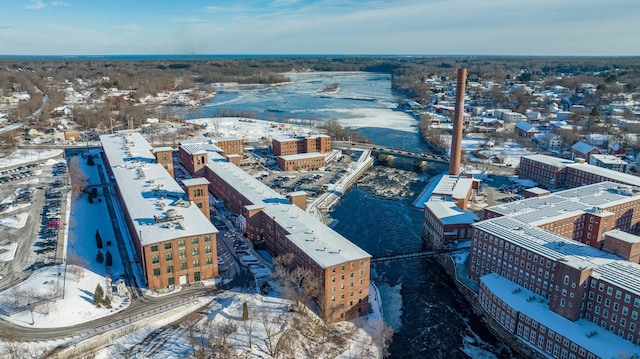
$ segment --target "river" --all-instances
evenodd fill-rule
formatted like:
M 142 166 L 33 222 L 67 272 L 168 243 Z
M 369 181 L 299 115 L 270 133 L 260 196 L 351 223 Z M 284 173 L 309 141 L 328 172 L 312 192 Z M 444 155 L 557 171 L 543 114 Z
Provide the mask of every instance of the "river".
M 203 108 L 186 114 L 186 118 L 211 117 L 222 110 L 251 111 L 258 118 L 278 121 L 288 117 L 311 118 L 322 120 L 337 119 L 341 124 L 354 128 L 377 144 L 410 150 L 424 150 L 427 146 L 418 134 L 416 118 L 395 109 L 399 97 L 390 90 L 391 79 L 389 75 L 364 73 L 301 73 L 289 75 L 293 83 L 274 86 L 225 86 L 219 89 L 212 103 Z M 474 316 L 465 300 L 458 292 L 448 276 L 434 259 L 413 259 L 372 265 L 371 278 L 378 287 L 382 297 L 386 323 L 394 329 L 394 337 L 390 349 L 392 358 L 484 358 L 509 357 L 507 348 L 490 335 L 483 323 Z M 349 191 L 330 214 L 331 227 L 374 256 L 421 249 L 422 212 L 412 207 L 411 203 L 426 185 L 430 175 L 375 165 L 367 176 L 366 183 Z M 391 201 L 375 195 L 378 186 L 404 186 L 407 194 Z M 400 184 L 390 182 L 390 171 L 402 171 L 406 182 Z M 318 90 L 336 83 L 340 90 L 332 95 Z

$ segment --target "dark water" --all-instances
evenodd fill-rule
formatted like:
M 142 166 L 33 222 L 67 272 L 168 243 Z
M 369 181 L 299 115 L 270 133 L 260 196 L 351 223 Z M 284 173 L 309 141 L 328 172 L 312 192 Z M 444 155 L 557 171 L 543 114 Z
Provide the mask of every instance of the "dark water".
M 218 110 L 252 111 L 258 119 L 281 120 L 285 117 L 314 118 L 322 121 L 334 118 L 347 124 L 357 121 L 365 126 L 359 126 L 360 133 L 378 145 L 413 150 L 424 150 L 426 145 L 417 131 L 408 131 L 396 128 L 398 112 L 396 108 L 398 97 L 392 93 L 389 75 L 361 73 L 306 73 L 292 76 L 293 83 L 274 87 L 226 87 L 219 90 L 210 106 L 186 114 L 186 118 L 213 117 Z M 431 259 L 415 259 L 372 265 L 371 276 L 381 292 L 385 322 L 396 330 L 390 349 L 393 358 L 469 358 L 462 350 L 464 342 L 476 342 L 468 352 L 472 358 L 495 358 L 500 346 L 481 323 L 471 313 L 467 304 L 438 263 Z M 371 190 L 364 188 L 354 188 L 346 194 L 330 215 L 334 229 L 374 256 L 422 249 L 421 231 L 422 227 L 422 212 L 410 206 L 414 197 L 389 200 L 376 197 Z M 318 89 L 335 83 L 339 83 L 340 91 L 333 95 L 319 94 Z M 377 186 L 389 186 L 388 173 L 382 172 L 371 180 Z M 410 185 L 413 193 L 419 194 L 427 184 L 413 181 Z M 417 124 L 416 119 L 410 118 L 405 123 Z M 380 127 L 388 122 L 387 128 Z M 401 162 L 393 165 L 402 167 Z
M 474 349 L 470 356 L 490 358 L 500 350 L 493 348 L 501 346 L 471 312 L 466 302 L 458 293 L 448 276 L 436 261 L 431 259 L 414 259 L 371 265 L 372 279 L 381 292 L 386 322 L 396 330 L 390 349 L 392 358 L 468 358 L 461 348 L 466 338 L 480 339 L 486 350 Z M 422 212 L 413 208 L 409 199 L 392 201 L 376 197 L 366 189 L 356 188 L 346 194 L 331 214 L 334 229 L 374 256 L 420 249 L 424 247 L 420 237 L 422 225 Z

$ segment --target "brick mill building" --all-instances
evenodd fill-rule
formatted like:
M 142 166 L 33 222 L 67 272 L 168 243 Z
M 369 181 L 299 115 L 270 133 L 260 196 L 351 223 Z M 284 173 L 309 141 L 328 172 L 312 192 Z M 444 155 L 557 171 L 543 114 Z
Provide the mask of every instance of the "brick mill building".
M 290 253 L 294 255 L 294 264 L 310 271 L 321 286 L 321 294 L 315 298 L 325 319 L 332 321 L 350 319 L 368 314 L 369 309 L 370 255 L 304 211 L 306 198 L 305 192 L 295 192 L 282 196 L 215 152 L 201 153 L 181 144 L 179 149 L 181 159 L 191 156 L 204 156 L 205 166 L 199 174 L 209 182 L 209 190 L 217 199 L 222 199 L 229 210 L 238 215 L 238 223 L 251 241 L 264 243 L 270 254 L 274 257 Z M 189 163 L 199 160 L 187 159 Z
M 640 329 L 638 319 L 640 311 L 640 237 L 627 233 L 637 231 L 640 214 L 640 188 L 611 182 L 604 182 L 491 207 L 485 209 L 485 220 L 474 224 L 469 261 L 469 277 L 479 282 L 479 301 L 489 316 L 505 329 L 543 355 L 560 358 L 606 358 L 624 355 L 640 354 Z
M 546 155 L 532 155 L 522 157 L 519 166 L 519 178 L 530 179 L 544 187 L 551 190 L 565 188 L 572 188 L 596 183 L 605 181 L 609 181 L 634 186 L 640 186 L 640 177 L 589 164 L 582 161 L 577 162 Z
M 437 182 L 428 200 L 425 204 L 422 239 L 428 243 L 431 248 L 438 249 L 466 241 L 471 240 L 471 225 L 479 220 L 479 217 L 467 208 L 470 199 L 479 187 L 479 180 L 470 177 L 443 175 Z
M 326 153 L 331 152 L 331 140 L 330 136 L 317 134 L 304 137 L 288 138 L 274 138 L 272 141 L 273 152 L 275 156 L 283 156 L 314 152 L 321 153 Z
M 109 173 L 115 181 L 117 196 L 133 243 L 142 264 L 142 268 L 149 289 L 155 290 L 212 279 L 218 276 L 216 241 L 217 230 L 210 222 L 198 203 L 208 203 L 208 194 L 198 190 L 209 186 L 203 179 L 187 183 L 188 196 L 169 173 L 163 164 L 164 160 L 161 156 L 168 151 L 154 149 L 138 132 L 120 132 L 116 134 L 100 136 L 105 164 Z
M 307 137 L 287 138 L 274 138 L 272 141 L 273 152 L 276 157 L 278 167 L 284 171 L 311 170 L 315 170 L 325 166 L 325 154 L 331 152 L 331 138 L 326 135 L 312 135 Z

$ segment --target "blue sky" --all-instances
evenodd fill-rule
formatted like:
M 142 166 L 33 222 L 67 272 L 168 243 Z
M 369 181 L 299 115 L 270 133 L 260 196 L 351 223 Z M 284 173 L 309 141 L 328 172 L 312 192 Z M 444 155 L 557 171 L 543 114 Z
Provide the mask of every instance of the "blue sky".
M 640 55 L 640 0 L 385 0 L 170 0 L 1 0 L 0 5 L 0 55 L 187 54 L 389 54 L 426 55 L 448 54 L 507 55 Z

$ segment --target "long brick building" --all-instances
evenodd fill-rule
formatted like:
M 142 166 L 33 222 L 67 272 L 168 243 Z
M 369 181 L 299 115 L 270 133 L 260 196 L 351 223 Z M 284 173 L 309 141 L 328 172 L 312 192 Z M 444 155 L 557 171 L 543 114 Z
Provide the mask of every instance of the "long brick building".
M 116 191 L 133 244 L 141 261 L 148 287 L 153 290 L 192 283 L 214 278 L 218 276 L 216 241 L 217 230 L 196 203 L 201 203 L 203 194 L 195 190 L 190 190 L 190 198 L 172 177 L 160 160 L 154 156 L 152 147 L 138 132 L 120 132 L 112 135 L 104 135 L 100 137 L 102 145 L 105 164 L 109 173 L 116 181 Z M 193 186 L 198 187 L 203 182 L 193 182 Z M 167 151 L 157 151 L 156 155 L 166 154 Z
M 370 255 L 301 209 L 305 205 L 304 195 L 298 192 L 285 197 L 274 191 L 235 165 L 224 160 L 215 152 L 203 153 L 195 153 L 191 156 L 205 156 L 205 166 L 200 174 L 209 182 L 209 190 L 216 197 L 223 200 L 227 208 L 238 215 L 238 221 L 249 239 L 256 242 L 264 242 L 268 251 L 274 257 L 290 253 L 294 255 L 295 264 L 310 271 L 321 286 L 321 294 L 315 298 L 325 319 L 332 321 L 338 321 L 357 317 L 368 314 L 369 306 L 368 300 L 370 276 Z M 180 159 L 188 157 L 191 150 L 180 145 Z

